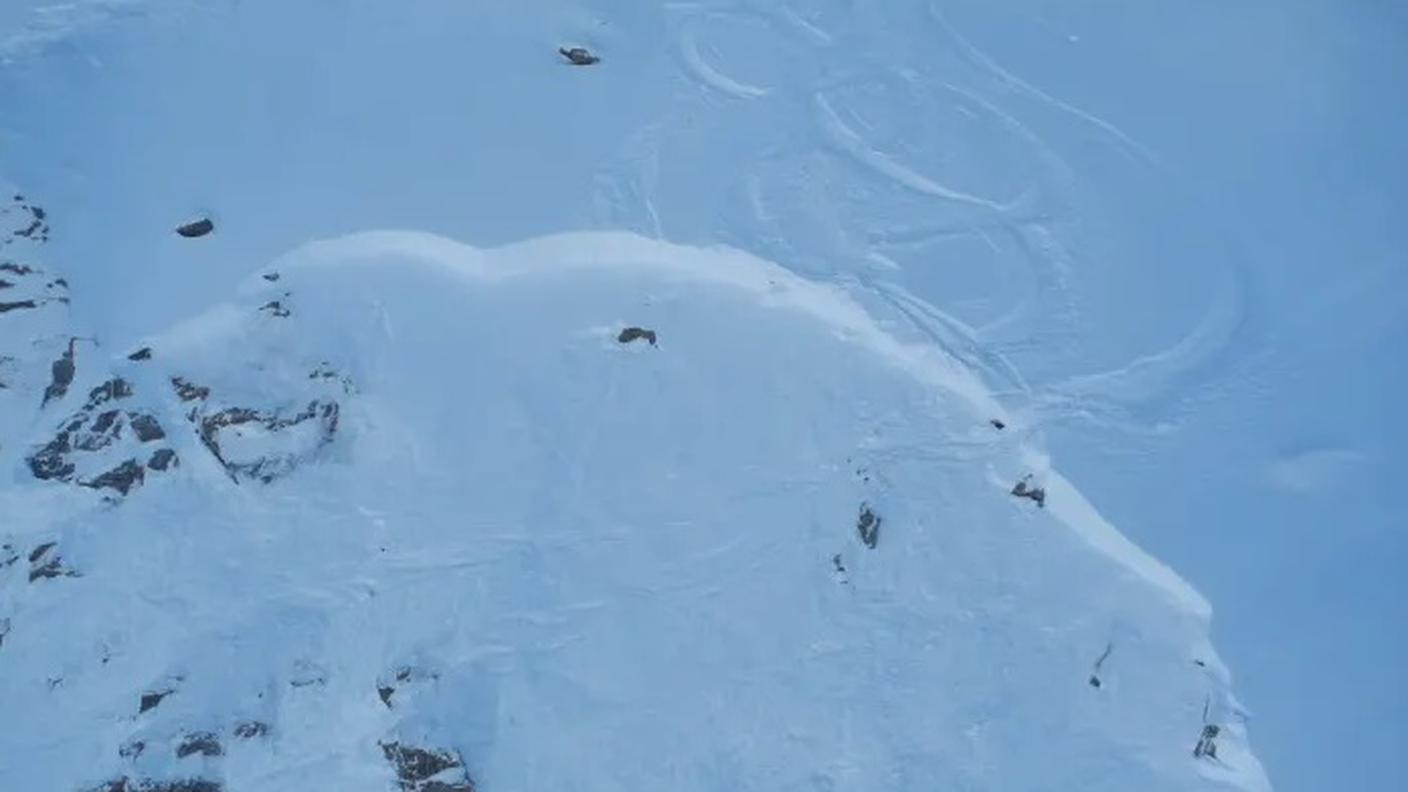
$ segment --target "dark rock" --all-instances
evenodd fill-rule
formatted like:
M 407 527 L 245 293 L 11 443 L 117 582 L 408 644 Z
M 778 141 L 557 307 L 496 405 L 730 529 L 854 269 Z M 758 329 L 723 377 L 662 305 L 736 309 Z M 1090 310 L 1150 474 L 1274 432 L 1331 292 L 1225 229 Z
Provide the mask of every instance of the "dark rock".
M 152 355 L 152 351 L 151 347 L 142 347 L 142 348 L 130 354 L 127 359 L 131 361 L 145 361 L 151 359 Z
M 393 707 L 392 698 L 395 692 L 395 688 L 388 685 L 379 685 L 377 688 L 378 695 L 388 709 Z
M 273 300 L 260 307 L 260 311 L 268 313 L 277 318 L 286 318 L 291 316 L 291 311 L 283 305 L 281 301 Z
M 79 482 L 83 486 L 94 489 L 114 489 L 125 497 L 135 487 L 143 483 L 145 479 L 145 468 L 134 459 L 130 459 L 90 480 Z
M 126 759 L 134 759 L 140 756 L 145 749 L 146 745 L 144 741 L 138 740 L 134 740 L 122 745 L 119 749 L 119 756 Z
M 0 289 L 4 289 L 13 288 L 14 284 L 1 278 L 0 279 Z
M 28 577 L 29 582 L 34 582 L 41 579 L 52 579 L 60 577 L 77 577 L 78 573 L 64 566 L 62 556 L 52 551 L 57 545 L 53 542 L 46 542 L 36 547 L 29 555 L 29 559 L 31 566 Z
M 1193 752 L 1194 758 L 1201 758 L 1206 757 L 1212 759 L 1217 759 L 1217 749 L 1216 740 L 1220 733 L 1220 726 L 1211 724 L 1204 726 Z
M 131 788 L 131 792 L 223 792 L 223 787 L 219 782 L 203 779 L 185 779 L 162 781 L 144 780 L 138 785 Z
M 1006 423 L 998 419 L 991 419 L 990 423 L 995 429 L 1002 430 L 1006 428 Z
M 218 739 L 213 733 L 203 732 L 186 735 L 176 749 L 176 755 L 178 759 L 183 758 L 196 754 L 207 757 L 223 756 L 223 748 Z
M 46 211 L 41 207 L 35 206 L 30 210 L 34 218 L 41 220 L 46 219 Z
M 1044 503 L 1046 498 L 1046 494 L 1044 488 L 1031 486 L 1030 482 L 1031 476 L 1028 475 L 1016 483 L 1010 493 L 1016 497 L 1029 499 L 1035 502 L 1039 507 L 1044 508 Z
M 168 696 L 175 692 L 171 689 L 163 689 L 161 690 L 144 692 L 140 698 L 139 709 L 139 714 L 144 713 L 156 707 Z
M 76 372 L 75 353 L 75 340 L 70 338 L 66 350 L 60 358 L 51 364 L 51 382 L 45 389 L 41 406 L 45 406 L 52 401 L 64 397 L 73 381 Z
M 870 549 L 875 549 L 878 544 L 878 533 L 883 519 L 874 513 L 868 505 L 863 503 L 858 517 L 857 530 L 862 542 Z
M 147 464 L 148 468 L 155 471 L 166 471 L 175 464 L 178 464 L 175 451 L 168 448 L 164 448 L 158 450 L 152 455 Z
M 280 274 L 276 272 L 270 272 L 262 275 L 263 279 L 269 282 L 277 282 L 280 278 Z
M 419 792 L 425 788 L 422 783 L 449 770 L 463 768 L 463 762 L 457 753 L 450 751 L 436 751 L 410 746 L 397 742 L 381 743 L 384 755 L 395 769 L 401 788 L 407 792 Z M 468 788 L 472 790 L 472 784 L 466 775 L 463 783 L 470 784 Z
M 560 54 L 572 64 L 578 66 L 586 66 L 598 63 L 601 59 L 585 48 L 581 47 L 564 48 L 558 50 Z
M 0 272 L 7 272 L 19 276 L 25 276 L 35 273 L 34 269 L 26 265 L 22 265 L 6 261 L 8 262 L 0 263 Z
M 1088 682 L 1091 687 L 1098 689 L 1101 687 L 1102 683 L 1099 677 L 1095 675 L 1090 675 Z
M 657 339 L 656 333 L 652 330 L 633 326 L 625 328 L 621 331 L 617 338 L 619 343 L 626 344 L 642 339 L 648 341 L 650 345 L 655 346 Z
M 198 238 L 210 234 L 214 229 L 214 223 L 208 217 L 179 226 L 176 230 L 176 234 L 186 238 Z
M 262 737 L 268 734 L 269 728 L 268 724 L 258 721 L 251 721 L 239 724 L 235 727 L 234 732 L 235 736 L 241 739 L 250 739 Z
M 33 309 L 37 307 L 37 303 L 31 299 L 11 302 L 0 302 L 0 315 L 14 310 L 29 309 Z
M 35 547 L 28 556 L 28 559 L 32 564 L 38 561 L 58 544 L 55 542 L 45 542 Z
M 172 377 L 171 382 L 176 393 L 181 400 L 185 402 L 207 399 L 210 393 L 210 388 L 193 384 L 180 377 Z
M 85 408 L 90 410 L 116 399 L 122 399 L 130 397 L 133 392 L 130 384 L 121 378 L 113 378 L 94 388 L 89 394 Z
M 12 565 L 19 559 L 20 555 L 11 544 L 6 543 L 0 546 L 0 568 L 8 567 Z
M 79 577 L 77 572 L 64 566 L 60 556 L 54 556 L 43 563 L 31 567 L 28 578 L 31 583 L 41 579 L 53 579 L 61 577 Z
M 52 440 L 38 451 L 27 458 L 28 465 L 35 478 L 42 480 L 69 480 L 75 471 L 75 466 L 67 459 L 67 455 L 72 449 L 69 430 L 61 432 Z
M 166 435 L 156 418 L 150 415 L 134 413 L 128 413 L 129 423 L 140 442 L 145 443 L 163 439 Z

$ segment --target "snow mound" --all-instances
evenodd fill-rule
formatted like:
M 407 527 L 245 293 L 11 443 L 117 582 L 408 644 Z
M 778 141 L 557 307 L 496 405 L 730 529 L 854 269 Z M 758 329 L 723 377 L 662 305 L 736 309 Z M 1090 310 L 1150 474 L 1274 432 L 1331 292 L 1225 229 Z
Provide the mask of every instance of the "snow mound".
M 414 232 L 375 232 L 310 244 L 271 264 L 233 300 L 141 344 L 148 354 L 119 354 L 111 371 L 79 373 L 71 400 L 116 377 L 179 461 L 122 493 L 27 478 L 20 463 L 0 502 L 16 519 L 0 562 L 0 697 L 11 711 L 43 714 L 0 735 L 0 788 L 304 790 L 717 789 L 1266 789 L 1220 663 L 1209 645 L 1207 604 L 1175 575 L 1123 539 L 1060 477 L 969 369 L 938 347 L 898 341 L 844 294 L 737 251 L 683 247 L 621 233 L 562 234 L 486 251 Z M 1014 481 L 1044 485 L 1045 502 L 1011 496 Z M 28 453 L 44 448 L 56 425 L 37 420 Z M 32 566 L 62 558 L 56 575 L 24 575 L 26 553 Z

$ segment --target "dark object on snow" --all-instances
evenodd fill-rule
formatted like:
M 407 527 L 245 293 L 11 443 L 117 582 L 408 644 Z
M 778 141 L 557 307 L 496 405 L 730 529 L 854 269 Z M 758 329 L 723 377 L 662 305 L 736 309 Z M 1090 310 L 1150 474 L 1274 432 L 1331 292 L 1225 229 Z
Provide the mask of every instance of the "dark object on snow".
M 1108 659 L 1112 652 L 1113 647 L 1113 643 L 1107 643 L 1106 648 L 1097 660 L 1094 665 L 1092 674 L 1088 680 L 1091 687 L 1098 689 L 1103 685 L 1099 675 L 1104 662 Z
M 178 759 L 195 754 L 208 757 L 223 755 L 223 749 L 215 734 L 208 732 L 201 732 L 187 735 L 176 749 L 176 755 Z
M 633 326 L 625 328 L 621 331 L 617 338 L 619 343 L 626 344 L 642 339 L 648 341 L 652 347 L 656 345 L 657 337 L 654 331 L 638 327 Z
M 134 459 L 130 459 L 90 480 L 79 481 L 79 485 L 92 489 L 112 489 L 124 496 L 128 495 L 133 488 L 142 484 L 145 480 L 145 468 Z
M 1206 724 L 1203 729 L 1193 752 L 1195 758 L 1207 757 L 1213 759 L 1217 759 L 1217 749 L 1215 740 L 1220 735 L 1220 726 L 1212 724 Z
M 279 280 L 280 276 L 279 272 L 272 272 L 270 273 L 266 273 L 262 275 L 263 279 L 269 282 L 274 282 Z
M 863 543 L 870 549 L 875 549 L 878 544 L 878 533 L 881 525 L 882 519 L 874 513 L 867 504 L 862 504 L 857 524 L 858 533 Z
M 1044 488 L 1030 486 L 1031 475 L 1028 475 L 1016 483 L 1010 493 L 1016 497 L 1029 499 L 1037 503 L 1039 507 L 1044 508 L 1044 504 L 1046 495 Z
M 235 736 L 241 739 L 250 739 L 267 735 L 269 728 L 268 724 L 258 721 L 251 721 L 242 723 L 236 726 L 234 730 Z
M 991 419 L 990 423 L 995 429 L 1002 430 L 1006 428 L 1006 423 L 998 419 Z
M 202 779 L 189 779 L 169 781 L 157 781 L 150 779 L 134 780 L 124 777 L 104 783 L 90 789 L 85 792 L 223 792 L 223 787 L 219 782 Z
M 175 451 L 169 448 L 162 448 L 153 453 L 147 464 L 148 469 L 161 472 L 168 470 L 171 466 L 177 462 Z
M 45 390 L 41 407 L 46 406 L 50 402 L 66 395 L 76 373 L 75 354 L 75 339 L 70 339 L 66 350 L 59 359 L 53 362 L 51 366 L 51 382 Z
M 145 414 L 128 412 L 128 416 L 130 425 L 140 442 L 144 443 L 162 439 L 166 436 L 156 417 Z
M 381 744 L 384 755 L 395 769 L 400 788 L 405 792 L 475 792 L 474 782 L 465 771 L 463 761 L 458 753 L 450 751 L 432 751 L 395 742 Z M 446 775 L 461 777 L 457 780 L 447 780 Z
M 268 302 L 258 310 L 268 313 L 277 318 L 286 318 L 291 316 L 291 311 L 278 300 Z
M 172 377 L 171 383 L 181 401 L 186 402 L 206 399 L 210 393 L 210 389 L 206 387 L 193 384 L 180 377 Z
M 119 756 L 126 759 L 134 759 L 140 756 L 145 749 L 146 745 L 144 741 L 139 740 L 135 740 L 125 744 L 119 748 Z
M 132 353 L 128 356 L 128 360 L 133 361 L 145 361 L 151 359 L 152 355 L 152 351 L 151 347 L 142 347 L 142 348 Z
M 202 237 L 210 233 L 214 230 L 214 223 L 208 218 L 204 218 L 199 220 L 179 226 L 176 230 L 177 235 L 187 238 L 197 238 Z
M 593 54 L 585 48 L 581 47 L 573 47 L 571 48 L 559 48 L 559 53 L 573 65 L 580 66 L 594 65 L 600 61 L 599 57 Z
M 162 700 L 175 691 L 168 689 L 164 689 L 159 691 L 151 691 L 143 693 L 140 700 L 139 709 L 139 714 L 144 713 L 158 706 Z

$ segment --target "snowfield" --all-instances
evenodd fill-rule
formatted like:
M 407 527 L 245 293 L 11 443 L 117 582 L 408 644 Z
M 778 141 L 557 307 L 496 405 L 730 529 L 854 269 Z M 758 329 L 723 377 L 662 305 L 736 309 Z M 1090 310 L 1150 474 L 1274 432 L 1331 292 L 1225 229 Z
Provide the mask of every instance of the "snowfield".
M 233 789 L 387 789 L 395 774 L 378 745 L 412 745 L 460 758 L 478 788 L 825 788 L 1132 789 L 1266 788 L 1207 634 L 1208 606 L 1169 571 L 1122 540 L 1037 454 L 970 372 L 936 346 L 898 342 L 843 293 L 737 251 L 680 247 L 625 233 L 562 235 L 484 251 L 423 233 L 375 232 L 308 245 L 257 273 L 241 297 L 143 342 L 151 357 L 86 370 L 51 411 L 94 402 L 116 377 L 132 394 L 111 401 L 156 417 L 179 463 L 123 495 L 86 481 L 57 504 L 43 483 L 13 483 L 3 494 L 19 552 L 56 542 L 39 560 L 62 558 L 62 575 L 27 580 L 23 558 L 7 573 L 6 702 L 46 716 L 3 737 L 7 787 L 84 790 L 116 778 L 161 782 L 206 777 Z M 1036 472 L 1051 508 L 1011 496 L 1011 484 Z M 1219 726 L 1216 762 L 1192 757 L 1206 719 Z M 653 328 L 658 342 L 617 340 L 624 326 Z M 879 521 L 872 548 L 857 527 L 866 511 Z M 143 694 L 168 693 L 143 713 Z
M 32 0 L 0 10 L 0 174 L 0 314 L 0 790 L 167 792 L 614 790 L 1270 790 L 1249 742 L 1246 713 L 1210 637 L 1213 606 L 1172 568 L 1127 539 L 1094 496 L 1057 453 L 1085 434 L 1123 453 L 1187 431 L 1193 404 L 1251 386 L 1260 275 L 1193 206 L 1204 199 L 1161 150 L 1068 90 L 1071 73 L 1035 74 L 1003 53 L 1026 47 L 1084 64 L 1080 38 L 1042 13 L 1027 17 L 956 0 L 667 2 L 283 2 L 279 0 Z M 1328 443 L 1259 466 L 1256 486 L 1308 494 L 1348 479 L 1368 455 Z M 1111 500 L 1165 508 L 1206 483 L 1177 473 Z M 602 58 L 592 67 L 568 66 L 556 48 L 583 45 Z M 212 234 L 183 236 L 176 227 L 209 218 Z

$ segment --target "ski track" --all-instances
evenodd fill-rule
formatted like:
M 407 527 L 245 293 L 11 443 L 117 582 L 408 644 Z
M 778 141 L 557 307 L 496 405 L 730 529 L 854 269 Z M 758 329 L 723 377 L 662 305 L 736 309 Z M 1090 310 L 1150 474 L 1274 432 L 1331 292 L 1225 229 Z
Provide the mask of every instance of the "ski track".
M 1151 165 L 1162 167 L 1158 156 L 1113 124 L 1089 112 L 1074 106 L 1044 91 L 1007 70 L 998 62 L 970 41 L 948 22 L 945 16 L 939 9 L 937 0 L 929 0 L 929 13 L 946 36 L 952 40 L 971 63 L 995 77 L 1001 82 L 1055 108 L 1097 128 L 1118 142 L 1127 152 Z
M 732 78 L 710 65 L 700 50 L 697 27 L 702 23 L 695 21 L 687 21 L 679 37 L 679 53 L 686 71 L 703 85 L 735 98 L 748 100 L 761 98 L 769 94 L 769 90 L 762 87 L 750 85 Z
M 1003 214 L 1012 207 L 1002 205 L 992 200 L 949 188 L 916 172 L 869 145 L 863 135 L 845 123 L 822 92 L 812 95 L 817 121 L 825 136 L 833 145 L 859 165 L 892 182 L 922 195 L 967 204 Z

